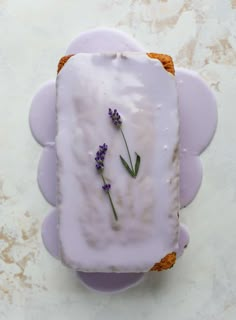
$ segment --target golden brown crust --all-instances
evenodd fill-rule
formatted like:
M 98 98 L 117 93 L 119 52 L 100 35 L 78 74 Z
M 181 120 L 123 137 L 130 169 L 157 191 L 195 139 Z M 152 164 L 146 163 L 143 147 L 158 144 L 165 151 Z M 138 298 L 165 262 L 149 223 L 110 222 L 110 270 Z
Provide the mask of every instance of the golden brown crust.
M 61 72 L 60 71 L 68 60 L 74 55 L 72 53 L 71 55 L 63 56 L 60 60 L 58 64 L 57 73 Z
M 175 75 L 174 63 L 173 62 L 172 58 L 168 55 L 164 54 L 152 53 L 147 53 L 147 54 L 150 58 L 157 59 L 161 62 L 163 66 L 166 70 L 174 75 Z
M 166 70 L 174 75 L 175 75 L 175 73 L 174 64 L 172 59 L 169 55 L 154 53 L 147 53 L 147 57 L 148 56 L 153 59 L 158 59 L 163 65 L 163 66 Z M 73 54 L 69 55 L 68 55 L 61 58 L 58 64 L 57 74 L 58 73 L 59 73 L 62 68 L 65 64 L 73 55 Z
M 161 261 L 156 263 L 150 270 L 151 271 L 159 271 L 166 270 L 170 268 L 175 264 L 176 258 L 176 253 L 174 252 L 167 254 Z M 174 64 L 172 59 L 169 55 L 154 53 L 147 53 L 147 57 L 148 56 L 153 59 L 158 59 L 162 64 L 166 71 L 167 71 L 175 75 L 175 73 Z
M 176 254 L 177 253 L 174 252 L 167 254 L 161 261 L 155 264 L 150 270 L 151 271 L 160 271 L 165 270 L 171 268 L 175 264 L 176 258 Z M 171 57 L 167 55 L 163 54 L 151 53 L 147 53 L 147 57 L 148 56 L 153 59 L 157 59 L 162 63 L 164 68 L 169 72 L 175 75 L 175 71 L 173 61 Z M 73 55 L 68 55 L 61 58 L 58 64 L 58 66 L 57 73 L 61 72 L 60 71 L 68 60 L 74 55 L 72 54 Z
M 151 271 L 159 271 L 166 270 L 170 268 L 175 264 L 176 258 L 176 253 L 174 252 L 167 254 L 161 261 L 155 264 L 150 270 Z

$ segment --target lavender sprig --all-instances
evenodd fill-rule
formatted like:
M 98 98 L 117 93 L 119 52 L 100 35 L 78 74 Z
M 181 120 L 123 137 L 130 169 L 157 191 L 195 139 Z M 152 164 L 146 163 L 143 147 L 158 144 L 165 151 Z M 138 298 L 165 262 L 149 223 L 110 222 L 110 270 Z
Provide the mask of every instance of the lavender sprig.
M 136 157 L 135 166 L 133 166 L 133 165 L 127 142 L 124 133 L 122 129 L 122 120 L 120 115 L 117 110 L 118 109 L 111 110 L 113 109 L 109 108 L 108 115 L 109 115 L 111 119 L 113 124 L 121 131 L 122 136 L 125 143 L 129 159 L 130 165 L 130 167 L 128 164 L 122 156 L 120 154 L 120 159 L 123 165 L 130 175 L 134 178 L 136 178 L 139 170 L 141 159 L 141 158 L 136 152 Z
M 99 170 L 103 170 L 104 168 L 104 161 L 106 152 L 107 152 L 108 147 L 104 142 L 104 144 L 99 146 L 99 150 L 97 151 L 95 159 L 96 163 L 96 169 Z
M 103 174 L 104 166 L 104 162 L 106 153 L 108 149 L 108 147 L 104 142 L 104 144 L 99 146 L 99 150 L 97 151 L 95 159 L 97 172 L 100 174 L 103 181 L 103 185 L 102 188 L 107 194 L 113 211 L 114 217 L 117 222 L 118 218 L 112 199 L 110 193 L 111 185 L 107 183 L 106 182 L 106 181 Z

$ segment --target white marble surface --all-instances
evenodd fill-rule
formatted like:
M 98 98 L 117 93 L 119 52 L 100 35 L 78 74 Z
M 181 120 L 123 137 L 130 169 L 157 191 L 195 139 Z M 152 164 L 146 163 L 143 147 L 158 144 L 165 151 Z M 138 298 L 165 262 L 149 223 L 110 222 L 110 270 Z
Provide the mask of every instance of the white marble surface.
M 222 0 L 86 0 L 57 1 L 53 0 L 32 1 L 28 0 L 0 0 L 0 161 L 0 320 L 72 319 L 97 320 L 155 319 L 208 320 L 234 320 L 236 316 L 236 238 L 235 234 L 236 216 L 236 151 L 235 147 L 236 89 L 236 0 Z M 80 32 L 98 26 L 116 27 L 131 34 L 149 50 L 171 54 L 177 66 L 189 67 L 199 72 L 214 90 L 218 103 L 219 121 L 217 133 L 212 144 L 202 156 L 204 171 L 204 180 L 198 196 L 190 206 L 183 210 L 181 220 L 189 226 L 192 239 L 188 249 L 172 271 L 148 275 L 147 279 L 137 287 L 116 295 L 100 294 L 89 291 L 80 284 L 73 273 L 48 255 L 42 244 L 40 233 L 41 222 L 50 208 L 41 195 L 36 182 L 36 172 L 41 149 L 32 138 L 28 126 L 28 115 L 31 99 L 37 89 L 44 81 L 55 77 L 57 61 L 63 54 L 69 42 Z

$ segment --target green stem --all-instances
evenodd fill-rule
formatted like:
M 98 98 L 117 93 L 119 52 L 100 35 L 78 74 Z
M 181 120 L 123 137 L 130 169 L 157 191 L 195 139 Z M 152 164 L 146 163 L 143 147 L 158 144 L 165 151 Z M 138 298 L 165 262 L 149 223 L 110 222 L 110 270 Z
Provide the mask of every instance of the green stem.
M 115 220 L 118 221 L 118 217 L 114 206 L 109 190 L 107 193 L 109 198 L 110 203 L 112 208 Z M 101 175 L 104 185 L 106 184 L 105 178 L 104 177 L 102 173 Z
M 130 154 L 127 142 L 124 134 L 122 128 L 120 128 L 123 138 L 125 143 L 129 158 L 130 164 L 133 172 L 134 174 L 134 170 Z

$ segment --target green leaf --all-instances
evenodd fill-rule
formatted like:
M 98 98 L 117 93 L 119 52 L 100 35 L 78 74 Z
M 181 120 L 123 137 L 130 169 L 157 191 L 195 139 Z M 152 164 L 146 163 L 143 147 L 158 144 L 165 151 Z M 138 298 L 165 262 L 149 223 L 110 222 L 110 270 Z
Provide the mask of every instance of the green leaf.
M 123 165 L 128 172 L 132 177 L 135 177 L 135 174 L 132 169 L 131 170 L 128 164 L 120 154 L 120 158 Z
M 141 161 L 141 157 L 136 153 L 136 157 L 135 168 L 135 178 L 138 174 L 138 173 Z

